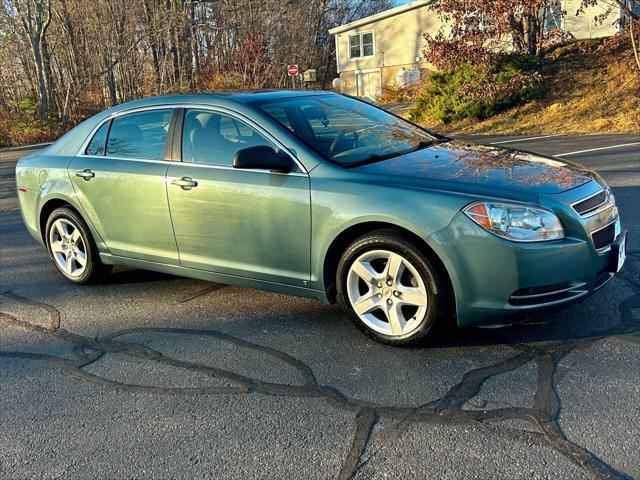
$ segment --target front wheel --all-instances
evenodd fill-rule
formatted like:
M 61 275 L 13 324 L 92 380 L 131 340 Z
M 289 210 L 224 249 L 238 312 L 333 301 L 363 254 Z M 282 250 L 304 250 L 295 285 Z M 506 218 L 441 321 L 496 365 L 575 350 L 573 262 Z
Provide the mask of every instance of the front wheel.
M 358 328 L 374 339 L 386 344 L 400 346 L 412 346 L 424 343 L 439 318 L 444 316 L 446 303 L 444 285 L 431 261 L 413 244 L 396 231 L 386 230 L 372 233 L 358 239 L 347 249 L 338 266 L 338 300 Z
M 66 207 L 62 207 L 53 211 L 49 217 L 46 226 L 46 243 L 51 259 L 60 272 L 71 282 L 79 284 L 94 283 L 109 271 L 110 267 L 103 264 L 100 260 L 95 243 L 85 222 L 75 211 Z

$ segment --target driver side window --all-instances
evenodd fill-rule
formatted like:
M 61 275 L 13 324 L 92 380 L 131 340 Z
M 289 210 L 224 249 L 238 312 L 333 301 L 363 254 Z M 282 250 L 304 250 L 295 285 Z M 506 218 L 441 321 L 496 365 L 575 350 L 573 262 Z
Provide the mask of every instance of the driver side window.
M 220 166 L 231 167 L 235 156 L 238 151 L 245 148 L 264 145 L 276 148 L 271 142 L 249 125 L 233 117 L 217 112 L 193 109 L 187 111 L 184 119 L 182 139 L 182 161 L 188 163 L 196 163 Z

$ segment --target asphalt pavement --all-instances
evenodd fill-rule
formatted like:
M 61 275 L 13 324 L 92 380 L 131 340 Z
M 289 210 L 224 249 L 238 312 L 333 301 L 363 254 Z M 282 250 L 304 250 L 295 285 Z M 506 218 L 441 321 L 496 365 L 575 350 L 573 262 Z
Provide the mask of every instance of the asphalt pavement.
M 134 270 L 117 269 L 106 284 L 88 287 L 70 285 L 53 268 L 44 249 L 28 236 L 16 207 L 13 173 L 16 158 L 26 152 L 0 151 L 0 479 L 47 478 L 489 478 L 640 478 L 640 188 L 640 144 L 639 135 L 512 137 L 473 137 L 477 141 L 557 155 L 596 168 L 611 185 L 630 233 L 629 256 L 623 271 L 593 297 L 556 313 L 540 316 L 527 323 L 502 328 L 457 330 L 442 335 L 428 348 L 400 349 L 375 344 L 356 330 L 338 308 L 299 298 Z

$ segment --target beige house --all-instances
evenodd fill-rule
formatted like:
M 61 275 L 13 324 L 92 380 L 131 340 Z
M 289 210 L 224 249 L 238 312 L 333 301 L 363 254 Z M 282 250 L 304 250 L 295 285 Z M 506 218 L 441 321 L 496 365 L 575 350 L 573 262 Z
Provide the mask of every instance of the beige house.
M 566 15 L 562 17 L 560 28 L 571 33 L 577 39 L 585 39 L 612 36 L 619 32 L 620 24 L 619 20 L 623 17 L 620 9 L 611 9 L 607 17 L 602 24 L 594 22 L 594 18 L 598 17 L 608 11 L 609 6 L 603 2 L 592 7 L 586 8 L 583 13 L 577 14 L 582 0 L 563 0 L 561 3 Z
M 441 18 L 428 7 L 434 0 L 417 0 L 329 30 L 330 34 L 334 35 L 336 48 L 337 70 L 340 77 L 339 88 L 343 93 L 373 99 L 379 97 L 384 87 L 396 84 L 411 84 L 419 72 L 432 67 L 423 58 L 422 52 L 425 47 L 424 32 L 435 36 L 444 24 Z M 601 25 L 596 25 L 594 18 L 608 8 L 604 4 L 589 8 L 577 16 L 581 0 L 561 0 L 556 12 L 549 15 L 548 27 L 566 30 L 579 39 L 600 37 L 614 35 L 619 31 L 620 9 L 613 10 Z M 567 11 L 565 16 L 560 15 L 560 11 Z

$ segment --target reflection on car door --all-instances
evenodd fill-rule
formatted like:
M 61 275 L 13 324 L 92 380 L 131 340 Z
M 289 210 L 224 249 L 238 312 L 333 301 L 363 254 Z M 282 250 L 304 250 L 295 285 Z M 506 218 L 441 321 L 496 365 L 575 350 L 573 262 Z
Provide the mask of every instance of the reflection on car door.
M 68 171 L 80 204 L 113 255 L 178 265 L 178 253 L 173 233 L 166 194 L 165 179 L 168 163 L 163 160 L 173 109 L 155 109 L 118 116 L 102 125 L 94 135 L 84 151 L 69 164 Z
M 167 175 L 167 185 L 169 201 L 181 264 L 187 267 L 305 287 L 309 279 L 310 263 L 310 201 L 308 176 L 300 172 L 289 174 L 277 174 L 266 171 L 252 171 L 232 169 L 232 162 L 236 152 L 243 148 L 259 145 L 275 145 L 253 127 L 234 117 L 214 111 L 193 109 L 185 112 L 182 133 L 182 162 L 171 163 Z

